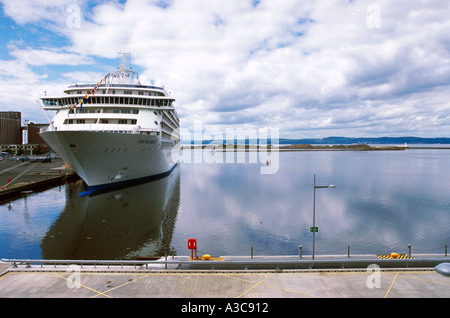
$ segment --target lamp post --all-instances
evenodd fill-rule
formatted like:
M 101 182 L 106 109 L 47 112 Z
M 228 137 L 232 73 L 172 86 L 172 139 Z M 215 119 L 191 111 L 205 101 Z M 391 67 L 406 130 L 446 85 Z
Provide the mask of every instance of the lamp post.
M 324 186 L 317 186 L 316 183 L 316 177 L 314 173 L 314 184 L 313 203 L 313 225 L 311 229 L 310 230 L 313 234 L 312 256 L 313 261 L 314 260 L 315 254 L 315 234 L 318 230 L 318 229 L 315 225 L 315 190 L 319 188 L 336 188 L 336 186 L 331 184 L 332 185 Z

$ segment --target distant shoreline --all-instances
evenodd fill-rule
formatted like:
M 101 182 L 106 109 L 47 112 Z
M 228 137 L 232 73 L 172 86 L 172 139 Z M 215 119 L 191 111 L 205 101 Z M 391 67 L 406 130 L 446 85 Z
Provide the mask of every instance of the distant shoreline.
M 193 150 L 206 149 L 218 151 L 284 151 L 282 152 L 289 151 L 394 151 L 410 149 L 450 149 L 450 147 L 446 148 L 418 147 L 410 147 L 401 145 L 397 146 L 370 146 L 366 144 L 346 145 L 320 145 L 302 144 L 280 145 L 277 147 L 272 147 L 272 145 L 263 146 L 257 145 L 242 145 L 218 144 L 216 145 L 211 144 L 207 145 L 182 145 L 181 149 Z

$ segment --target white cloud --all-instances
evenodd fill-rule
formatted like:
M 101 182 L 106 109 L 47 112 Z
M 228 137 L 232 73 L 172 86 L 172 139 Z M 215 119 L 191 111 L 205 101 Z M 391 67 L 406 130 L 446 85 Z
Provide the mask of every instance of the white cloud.
M 60 50 L 50 49 L 33 49 L 29 48 L 25 49 L 19 49 L 16 47 L 10 47 L 11 49 L 9 54 L 16 59 L 25 63 L 32 66 L 55 65 L 68 65 L 73 66 L 87 64 L 93 64 L 94 60 L 91 58 L 77 54 L 69 53 L 64 52 Z
M 10 0 L 0 0 L 3 5 L 3 10 L 6 15 L 10 17 L 19 24 L 36 23 L 42 23 L 43 21 L 50 22 L 53 24 L 58 24 L 65 23 L 67 18 L 66 9 L 72 4 L 80 3 L 83 1 L 73 0 L 42 0 L 38 1 L 34 0 L 24 0 L 20 1 Z
M 22 119 L 29 119 L 36 122 L 47 122 L 37 102 L 39 96 L 43 96 L 48 87 L 40 81 L 46 80 L 46 75 L 37 75 L 23 62 L 11 60 L 11 61 L 0 61 L 0 109 L 4 111 L 22 111 Z M 64 87 L 58 86 L 61 90 Z
M 253 1 L 231 0 L 226 1 L 174 0 L 165 2 L 129 0 L 124 4 L 114 1 L 81 2 L 73 1 L 29 1 L 30 9 L 22 2 L 23 11 L 15 1 L 2 0 L 5 13 L 19 23 L 51 25 L 51 30 L 67 37 L 71 44 L 56 48 L 28 45 L 21 49 L 10 49 L 10 55 L 25 66 L 57 64 L 66 65 L 93 64 L 91 57 L 116 58 L 118 51 L 132 51 L 135 65 L 142 69 L 141 80 L 161 79 L 176 98 L 183 126 L 190 128 L 196 118 L 204 119 L 204 125 L 248 125 L 256 128 L 269 125 L 280 126 L 280 134 L 292 137 L 324 137 L 332 134 L 358 136 L 404 134 L 431 136 L 449 134 L 450 41 L 448 37 L 450 2 L 413 0 L 401 3 L 384 0 L 370 1 L 261 1 L 255 6 Z M 80 27 L 71 28 L 67 23 L 68 15 L 67 8 L 73 2 L 81 7 Z
M 45 75 L 40 76 L 36 76 L 28 66 L 24 63 L 20 61 L 11 60 L 5 61 L 0 60 L 0 78 L 5 82 L 10 81 L 14 82 L 15 81 L 19 82 L 20 81 L 27 81 L 30 83 L 36 83 L 40 79 L 45 78 Z

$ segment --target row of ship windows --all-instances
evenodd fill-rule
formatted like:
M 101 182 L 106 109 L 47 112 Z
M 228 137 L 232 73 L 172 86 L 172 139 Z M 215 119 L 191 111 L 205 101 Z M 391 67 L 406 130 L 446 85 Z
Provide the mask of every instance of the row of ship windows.
M 117 124 L 132 125 L 136 125 L 138 120 L 134 119 L 99 119 L 97 122 L 97 119 L 66 119 L 63 124 Z
M 84 100 L 83 104 L 107 104 L 130 105 L 154 106 L 159 107 L 173 107 L 173 101 L 166 99 L 151 99 L 143 98 L 125 97 L 97 96 L 95 97 L 89 97 L 85 100 Z M 59 99 L 47 99 L 43 100 L 44 106 L 61 106 L 74 105 L 79 102 L 79 98 L 63 98 Z
M 148 135 L 151 136 L 159 136 L 160 134 L 160 132 L 154 131 L 144 131 L 136 132 L 129 130 L 94 130 L 98 132 L 111 133 L 130 134 Z M 76 145 L 71 145 L 71 147 L 76 147 Z
M 133 93 L 133 91 L 125 90 L 126 91 L 106 90 L 102 90 L 98 93 L 101 94 L 106 94 L 107 92 L 113 94 L 120 94 L 122 93 L 126 95 L 132 95 Z M 144 94 L 144 92 L 142 91 L 137 91 L 137 95 L 141 95 L 141 96 L 145 95 L 152 96 L 163 96 L 165 95 L 161 92 L 148 92 L 148 94 Z M 76 91 L 76 94 L 80 95 L 82 94 L 86 94 L 89 92 L 87 91 Z
M 100 120 L 94 119 L 67 119 L 64 121 L 64 125 L 81 124 L 89 124 L 93 125 L 100 124 L 131 125 L 135 125 L 137 124 L 137 120 L 133 119 L 98 119 Z M 170 126 L 161 121 L 161 125 L 163 129 L 168 129 L 170 133 L 174 131 L 174 129 Z M 157 126 L 160 124 L 156 121 L 153 122 Z
M 139 109 L 124 108 L 118 109 L 111 109 L 91 108 L 87 108 L 81 109 L 79 108 L 76 110 L 77 114 L 98 114 L 102 113 L 123 114 L 132 114 L 136 115 L 139 114 Z M 166 121 L 170 121 L 172 125 L 177 126 L 178 126 L 178 117 L 172 112 L 168 112 L 170 113 L 163 112 L 163 116 Z M 161 112 L 153 111 L 154 114 L 158 116 L 162 113 Z M 70 109 L 68 113 L 73 114 L 75 113 L 74 109 Z
M 85 114 L 104 113 L 125 114 L 139 114 L 139 109 L 107 109 L 85 108 L 83 109 L 81 108 L 76 110 L 77 115 L 78 114 Z M 178 123 L 178 118 L 171 112 L 167 115 L 165 111 L 163 114 L 165 119 L 169 119 L 172 123 L 173 124 L 177 125 Z M 75 110 L 70 108 L 69 113 L 71 114 L 75 114 Z M 153 111 L 155 115 L 160 115 L 161 112 Z
M 70 124 L 110 124 L 129 125 L 136 125 L 138 120 L 134 119 L 81 119 L 65 119 L 64 123 L 65 125 Z M 171 131 L 175 130 L 170 126 L 168 125 L 163 122 L 161 122 L 161 126 Z M 160 124 L 156 121 L 153 122 L 157 126 Z
M 108 109 L 88 108 L 79 108 L 75 110 L 77 114 L 81 113 L 86 114 L 91 113 L 106 113 L 125 114 L 139 114 L 139 109 Z M 72 114 L 75 112 L 74 109 L 70 109 L 69 113 Z

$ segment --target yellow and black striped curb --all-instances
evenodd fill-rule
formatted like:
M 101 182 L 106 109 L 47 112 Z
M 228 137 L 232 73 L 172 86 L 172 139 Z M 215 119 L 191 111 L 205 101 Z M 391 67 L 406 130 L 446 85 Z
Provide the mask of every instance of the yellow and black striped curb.
M 402 254 L 393 253 L 389 254 L 377 255 L 378 258 L 383 259 L 414 259 L 406 254 Z

